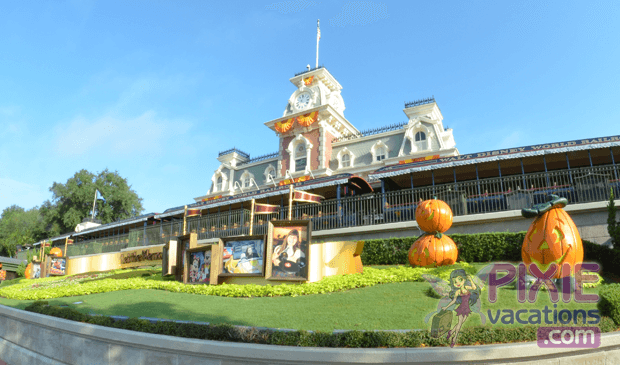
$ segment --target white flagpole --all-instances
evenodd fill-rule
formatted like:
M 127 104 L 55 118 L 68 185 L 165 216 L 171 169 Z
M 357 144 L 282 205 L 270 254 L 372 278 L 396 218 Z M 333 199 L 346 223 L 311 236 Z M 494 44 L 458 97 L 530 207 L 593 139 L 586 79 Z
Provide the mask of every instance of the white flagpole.
M 318 68 L 319 50 L 320 31 L 320 20 L 317 20 L 317 36 L 316 55 L 316 64 L 315 68 Z
M 94 220 L 94 213 L 96 200 L 97 194 L 97 190 L 96 188 L 95 197 L 93 203 L 92 218 L 93 222 Z

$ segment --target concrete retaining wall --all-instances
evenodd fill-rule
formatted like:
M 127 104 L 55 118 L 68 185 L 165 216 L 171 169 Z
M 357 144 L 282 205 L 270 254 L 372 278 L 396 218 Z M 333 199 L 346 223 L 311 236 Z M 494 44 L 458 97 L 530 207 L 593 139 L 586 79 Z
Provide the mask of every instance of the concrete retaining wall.
M 234 343 L 199 340 L 149 334 L 85 324 L 0 306 L 0 359 L 11 365 L 54 364 L 101 364 L 162 365 L 199 364 L 222 365 L 259 364 L 417 364 L 513 364 L 573 365 L 578 364 L 620 364 L 620 333 L 602 335 L 601 346 L 594 350 L 541 349 L 534 343 L 523 343 L 495 345 L 429 348 L 385 349 L 311 348 Z

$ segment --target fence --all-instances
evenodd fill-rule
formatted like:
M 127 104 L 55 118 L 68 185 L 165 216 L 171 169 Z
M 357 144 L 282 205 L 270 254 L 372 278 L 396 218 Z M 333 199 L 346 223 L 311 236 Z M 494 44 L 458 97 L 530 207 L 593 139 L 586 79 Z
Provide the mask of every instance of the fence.
M 447 203 L 455 215 L 481 214 L 485 213 L 520 209 L 545 202 L 548 194 L 554 194 L 568 199 L 569 204 L 605 201 L 609 199 L 612 189 L 615 197 L 620 196 L 620 172 L 615 165 L 601 166 L 516 175 L 460 182 L 378 193 L 327 200 L 319 204 L 293 204 L 292 219 L 310 219 L 313 231 L 380 224 L 415 220 L 415 210 L 420 202 L 436 196 Z M 133 230 L 128 234 L 82 242 L 69 246 L 69 256 L 114 251 L 129 247 L 163 244 L 183 233 L 183 220 L 173 221 Z M 199 239 L 204 239 L 249 234 L 250 210 L 238 209 L 220 213 L 188 218 L 186 231 L 197 233 Z M 289 215 L 287 205 L 279 213 L 266 215 L 255 215 L 253 234 L 266 234 L 269 220 L 284 219 Z

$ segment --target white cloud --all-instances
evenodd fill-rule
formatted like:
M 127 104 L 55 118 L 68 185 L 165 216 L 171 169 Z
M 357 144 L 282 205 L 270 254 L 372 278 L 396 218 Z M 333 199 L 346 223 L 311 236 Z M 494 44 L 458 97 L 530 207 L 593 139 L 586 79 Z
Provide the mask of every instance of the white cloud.
M 12 205 L 17 205 L 25 209 L 29 209 L 35 206 L 39 206 L 44 201 L 51 198 L 49 191 L 44 187 L 38 185 L 30 184 L 6 178 L 0 178 L 0 204 L 1 210 Z
M 500 140 L 499 139 L 492 149 L 502 149 L 515 147 L 519 147 L 524 145 L 523 134 L 519 131 L 513 131 Z
M 112 117 L 108 115 L 92 120 L 81 117 L 75 118 L 70 124 L 58 126 L 55 131 L 55 151 L 65 157 L 89 154 L 95 152 L 110 155 L 125 155 L 129 154 L 142 155 L 149 155 L 165 146 L 169 146 L 173 144 L 172 140 L 177 136 L 184 134 L 189 130 L 192 124 L 182 121 L 174 121 L 158 118 L 154 111 L 148 111 L 137 117 L 133 118 Z
M 330 19 L 331 26 L 344 27 L 347 25 L 367 25 L 376 22 L 380 20 L 389 18 L 388 9 L 386 4 L 367 1 L 357 1 L 355 2 L 349 2 L 344 5 L 340 14 L 335 17 Z

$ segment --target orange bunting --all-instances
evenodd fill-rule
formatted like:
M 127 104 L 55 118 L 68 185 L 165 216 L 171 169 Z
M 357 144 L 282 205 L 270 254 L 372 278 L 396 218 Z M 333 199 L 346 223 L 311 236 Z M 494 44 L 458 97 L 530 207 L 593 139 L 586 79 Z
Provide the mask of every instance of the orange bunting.
M 307 127 L 317 121 L 318 117 L 318 111 L 316 111 L 311 113 L 302 115 L 297 117 L 297 120 L 300 125 L 304 127 Z
M 308 86 L 312 84 L 314 76 L 309 76 L 311 77 L 305 78 L 303 79 L 305 86 Z
M 399 161 L 399 164 L 406 164 L 410 163 L 419 162 L 430 160 L 438 159 L 441 156 L 437 155 L 431 155 L 423 157 L 412 159 L 403 160 Z
M 275 129 L 280 133 L 285 133 L 289 131 L 293 126 L 294 121 L 294 117 L 289 119 L 278 122 L 275 123 Z
M 222 198 L 222 195 L 219 195 L 214 197 L 208 198 L 204 198 L 202 199 L 203 203 L 205 201 L 209 201 L 218 199 Z
M 307 175 L 306 176 L 302 176 L 297 178 L 283 180 L 279 182 L 279 186 L 289 185 L 289 184 L 307 181 L 311 179 L 311 177 Z

